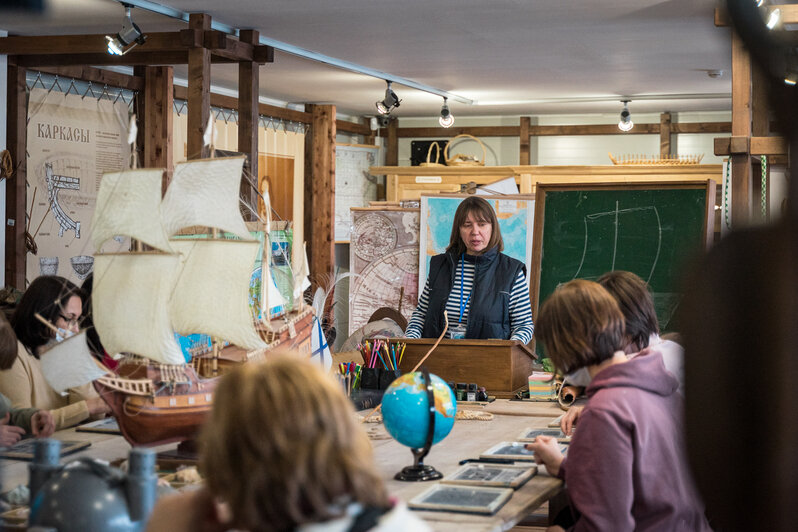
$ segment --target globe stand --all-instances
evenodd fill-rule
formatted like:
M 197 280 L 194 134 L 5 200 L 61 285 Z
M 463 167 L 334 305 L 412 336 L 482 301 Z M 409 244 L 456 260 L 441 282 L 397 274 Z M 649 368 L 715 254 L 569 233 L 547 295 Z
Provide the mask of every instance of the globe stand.
M 423 464 L 423 460 L 427 455 L 431 448 L 434 435 L 435 423 L 435 400 L 434 393 L 430 376 L 426 368 L 422 368 L 427 393 L 429 409 L 429 423 L 424 447 L 419 449 L 411 448 L 414 459 L 414 465 L 406 467 L 396 474 L 394 478 L 401 481 L 424 481 L 441 479 L 444 476 L 432 466 Z

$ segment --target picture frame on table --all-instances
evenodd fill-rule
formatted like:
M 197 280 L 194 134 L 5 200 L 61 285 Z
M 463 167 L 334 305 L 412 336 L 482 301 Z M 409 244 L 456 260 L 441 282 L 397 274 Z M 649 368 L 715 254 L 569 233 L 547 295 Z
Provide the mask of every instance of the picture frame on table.
M 496 464 L 475 462 L 463 465 L 453 473 L 442 479 L 440 483 L 462 485 L 500 487 L 516 489 L 524 484 L 537 473 L 537 466 L 533 464 L 524 464 L 520 465 L 510 464 Z
M 514 490 L 510 488 L 504 488 L 477 486 L 469 486 L 438 483 L 416 496 L 408 502 L 408 507 L 416 509 L 444 511 L 492 515 L 502 507 L 513 495 Z
M 571 436 L 567 436 L 558 428 L 525 428 L 518 437 L 518 441 L 523 442 L 531 442 L 535 441 L 536 437 L 542 435 L 554 437 L 560 443 L 568 444 L 571 440 Z

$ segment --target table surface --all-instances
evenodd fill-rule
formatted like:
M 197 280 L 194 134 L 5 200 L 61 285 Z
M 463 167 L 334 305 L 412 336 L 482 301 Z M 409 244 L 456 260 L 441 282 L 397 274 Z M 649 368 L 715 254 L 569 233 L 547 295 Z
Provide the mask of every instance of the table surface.
M 495 414 L 492 421 L 458 420 L 448 436 L 432 448 L 424 463 L 433 466 L 446 477 L 452 474 L 460 467 L 459 461 L 466 458 L 477 458 L 485 451 L 500 441 L 515 441 L 526 428 L 546 428 L 549 422 L 563 413 L 556 402 L 540 402 L 498 400 L 485 406 L 467 405 L 467 409 L 482 409 Z M 550 476 L 541 465 L 537 474 L 515 492 L 509 501 L 492 516 L 441 511 L 420 511 L 416 512 L 436 531 L 450 531 L 467 532 L 508 530 L 544 503 L 562 491 L 563 482 Z M 385 481 L 390 494 L 398 497 L 406 502 L 432 486 L 435 482 L 406 482 L 394 480 L 393 476 L 404 467 L 414 464 L 411 451 L 388 436 L 382 425 L 372 426 L 366 423 L 370 433 L 381 435 L 384 439 L 372 440 L 375 451 L 375 462 Z M 498 414 L 503 411 L 509 414 Z
M 462 408 L 479 409 L 494 413 L 492 421 L 458 420 L 448 436 L 432 448 L 424 463 L 433 466 L 446 477 L 458 469 L 460 460 L 467 458 L 478 458 L 481 453 L 501 441 L 515 441 L 525 428 L 545 428 L 547 424 L 562 413 L 556 403 L 544 403 L 498 400 L 487 405 L 463 405 Z M 562 481 L 549 476 L 541 465 L 537 475 L 517 490 L 509 501 L 496 513 L 490 516 L 440 511 L 419 511 L 418 515 L 429 523 L 434 531 L 482 532 L 507 530 L 547 501 L 562 491 Z M 388 435 L 382 424 L 365 423 L 364 427 L 369 433 L 374 449 L 375 461 L 390 494 L 406 502 L 432 486 L 436 482 L 402 482 L 392 477 L 405 466 L 412 465 L 413 458 L 409 448 L 400 445 Z M 110 461 L 126 458 L 131 446 L 120 436 L 106 434 L 78 432 L 73 428 L 57 432 L 54 437 L 61 440 L 89 441 L 92 445 L 83 451 L 64 457 L 62 463 L 84 456 Z M 28 461 L 0 460 L 0 476 L 4 492 L 28 481 Z M 175 444 L 153 448 L 157 451 L 173 449 Z

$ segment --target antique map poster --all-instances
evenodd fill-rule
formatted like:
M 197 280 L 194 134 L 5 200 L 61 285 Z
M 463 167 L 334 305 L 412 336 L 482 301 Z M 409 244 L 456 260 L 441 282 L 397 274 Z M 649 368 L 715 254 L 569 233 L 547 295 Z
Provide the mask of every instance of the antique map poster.
M 378 308 L 387 307 L 397 310 L 408 319 L 417 305 L 418 291 L 418 262 L 419 209 L 375 208 L 352 208 L 350 251 L 350 270 L 354 275 L 350 288 L 350 305 L 349 334 L 366 324 L 369 318 Z

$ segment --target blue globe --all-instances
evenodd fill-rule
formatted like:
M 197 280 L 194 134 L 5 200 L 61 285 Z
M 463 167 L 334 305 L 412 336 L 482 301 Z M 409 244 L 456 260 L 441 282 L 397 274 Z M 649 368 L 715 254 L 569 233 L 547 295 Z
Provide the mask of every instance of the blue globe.
M 389 434 L 400 443 L 411 448 L 421 448 L 425 446 L 429 422 L 429 403 L 423 374 L 419 371 L 398 377 L 386 390 L 382 400 L 382 411 L 385 427 Z M 437 443 L 448 435 L 453 426 L 456 412 L 456 399 L 450 387 L 436 375 L 430 375 L 435 403 L 435 422 L 433 444 Z

